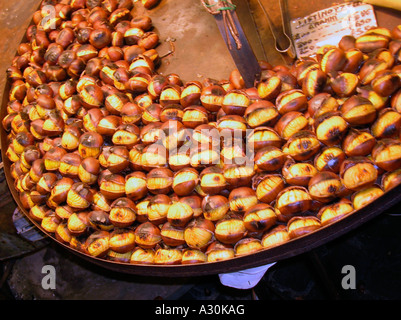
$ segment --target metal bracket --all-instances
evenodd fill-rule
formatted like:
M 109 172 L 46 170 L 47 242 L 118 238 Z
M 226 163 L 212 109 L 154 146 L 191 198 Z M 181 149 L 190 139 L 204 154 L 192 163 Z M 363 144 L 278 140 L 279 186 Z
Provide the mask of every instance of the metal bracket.
M 260 77 L 261 73 L 261 69 L 258 61 L 242 28 L 235 10 L 236 6 L 229 0 L 208 0 L 210 1 L 202 0 L 201 1 L 206 10 L 214 16 L 220 32 L 224 39 L 231 55 L 245 83 L 246 87 L 253 87 Z

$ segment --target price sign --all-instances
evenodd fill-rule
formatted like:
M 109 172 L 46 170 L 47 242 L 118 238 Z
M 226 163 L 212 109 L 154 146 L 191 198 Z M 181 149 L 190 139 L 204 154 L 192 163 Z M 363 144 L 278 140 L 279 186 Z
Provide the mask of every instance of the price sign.
M 292 20 L 290 24 L 291 28 L 292 37 L 298 58 L 313 56 L 318 48 L 327 45 L 337 45 L 343 36 L 348 35 L 352 35 L 356 37 L 360 36 L 372 27 L 377 27 L 377 23 L 374 11 L 373 6 L 368 4 L 363 4 L 359 2 L 351 2 L 330 7 L 313 13 L 305 17 L 299 18 Z

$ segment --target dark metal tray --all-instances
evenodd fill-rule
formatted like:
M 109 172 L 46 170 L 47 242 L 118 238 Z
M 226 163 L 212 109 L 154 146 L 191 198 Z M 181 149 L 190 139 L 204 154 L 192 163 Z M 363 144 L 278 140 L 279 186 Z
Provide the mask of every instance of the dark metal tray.
M 272 248 L 264 249 L 259 252 L 222 261 L 216 262 L 185 265 L 145 265 L 124 263 L 105 260 L 87 255 L 68 246 L 56 240 L 54 236 L 48 233 L 35 221 L 30 219 L 33 224 L 50 238 L 63 247 L 84 259 L 104 268 L 118 272 L 130 274 L 166 277 L 177 277 L 198 276 L 239 271 L 245 269 L 264 265 L 301 254 L 323 245 L 357 228 L 392 207 L 401 202 L 401 185 L 385 193 L 385 194 L 370 204 L 328 226 L 324 226 L 313 232 Z M 10 172 L 11 163 L 5 154 L 7 147 L 7 134 L 1 126 L 0 132 L 1 140 L 1 151 L 6 179 L 12 196 L 22 212 L 29 218 L 28 212 L 22 206 L 18 193 L 14 187 L 14 181 Z M 395 26 L 400 20 L 401 14 L 391 10 L 378 8 L 378 22 L 385 21 L 383 26 Z M 298 4 L 298 15 L 307 14 L 311 7 L 310 2 L 317 3 L 322 7 L 332 5 L 326 1 L 313 1 L 308 1 L 308 7 L 305 3 Z M 3 91 L 0 114 L 2 120 L 7 113 L 6 108 L 10 86 L 7 82 Z M 289 5 L 293 2 L 289 0 Z

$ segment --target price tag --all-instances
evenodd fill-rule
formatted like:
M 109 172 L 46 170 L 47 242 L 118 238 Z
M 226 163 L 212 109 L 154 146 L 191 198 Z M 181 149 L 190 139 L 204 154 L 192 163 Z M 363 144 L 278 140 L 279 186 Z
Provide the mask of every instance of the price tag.
M 326 45 L 337 45 L 343 36 L 348 35 L 352 35 L 356 37 L 360 36 L 372 27 L 377 27 L 377 23 L 373 6 L 368 4 L 363 4 L 359 2 L 351 2 L 330 7 L 313 13 L 308 16 L 291 20 L 290 26 L 291 26 L 292 37 L 298 58 L 313 56 L 319 47 Z

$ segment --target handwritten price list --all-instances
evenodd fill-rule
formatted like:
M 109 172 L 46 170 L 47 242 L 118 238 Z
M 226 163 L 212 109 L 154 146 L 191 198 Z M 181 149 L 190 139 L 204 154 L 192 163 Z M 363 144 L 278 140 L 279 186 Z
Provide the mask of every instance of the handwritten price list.
M 343 36 L 350 35 L 357 37 L 373 27 L 377 27 L 377 23 L 373 7 L 372 5 L 355 2 L 351 2 L 330 7 L 326 9 L 315 12 L 305 17 L 292 20 L 290 24 L 291 28 L 292 37 L 298 58 L 313 56 L 318 48 L 327 45 L 337 45 Z

